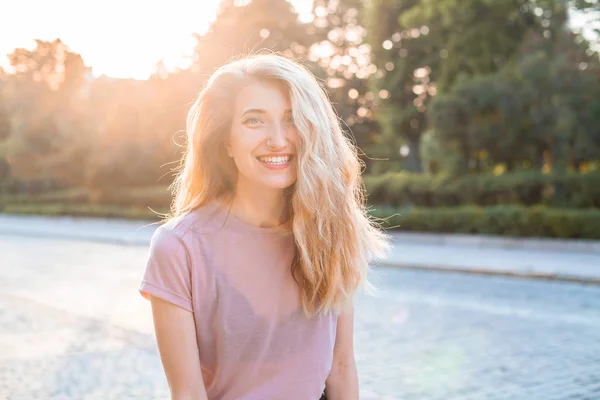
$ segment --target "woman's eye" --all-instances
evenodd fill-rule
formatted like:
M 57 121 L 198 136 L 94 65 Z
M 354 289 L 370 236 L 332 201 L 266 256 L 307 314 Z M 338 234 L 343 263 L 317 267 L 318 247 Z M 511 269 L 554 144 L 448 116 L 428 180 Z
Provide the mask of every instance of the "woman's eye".
M 245 124 L 249 124 L 254 125 L 262 123 L 262 122 L 263 121 L 256 117 L 248 117 L 244 122 Z

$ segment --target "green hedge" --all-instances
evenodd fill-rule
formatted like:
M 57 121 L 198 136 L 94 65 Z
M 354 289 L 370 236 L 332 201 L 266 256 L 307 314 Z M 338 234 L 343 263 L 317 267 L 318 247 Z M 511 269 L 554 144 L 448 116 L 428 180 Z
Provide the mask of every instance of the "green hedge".
M 421 208 L 416 207 L 399 209 L 387 208 L 374 208 L 371 213 L 375 217 L 382 218 L 382 226 L 387 229 L 396 229 L 404 231 L 481 234 L 530 237 L 545 237 L 568 238 L 600 239 L 600 209 L 560 209 L 541 206 L 528 207 L 513 205 L 504 206 L 480 207 L 476 206 Z
M 412 206 L 435 207 L 455 206 L 469 204 L 484 206 L 515 204 L 528 205 L 542 204 L 555 207 L 576 208 L 600 207 L 600 173 L 578 174 L 574 173 L 560 174 L 544 174 L 538 171 L 524 171 L 513 173 L 506 173 L 498 176 L 490 174 L 482 174 L 453 177 L 434 176 L 426 174 L 414 174 L 406 172 L 389 173 L 379 176 L 368 176 L 364 178 L 369 197 L 369 203 L 394 207 Z
M 485 234 L 512 236 L 600 239 L 600 209 L 558 209 L 541 206 L 529 207 L 512 205 L 508 206 L 480 207 L 476 206 L 425 208 L 375 208 L 370 213 L 380 220 L 384 228 L 394 230 L 424 232 Z M 0 207 L 0 212 L 19 214 L 59 215 L 157 220 L 160 218 L 155 213 L 147 208 L 92 204 L 85 205 L 77 204 L 13 204 Z M 154 210 L 160 213 L 168 212 L 166 207 Z
M 25 194 L 4 194 L 0 195 L 0 206 L 8 204 L 27 204 L 32 203 L 43 204 L 50 203 L 73 204 L 80 204 L 89 203 L 91 200 L 91 196 L 88 190 L 75 188 L 75 189 L 56 190 L 35 195 Z
M 53 216 L 93 217 L 106 218 L 120 218 L 150 220 L 158 220 L 159 218 L 156 213 L 147 208 L 141 207 L 130 207 L 109 205 L 93 204 L 75 204 L 43 203 L 39 204 L 31 203 L 26 204 L 12 204 L 0 206 L 0 212 L 12 214 L 23 214 Z M 164 213 L 169 210 L 163 209 L 156 209 L 155 211 L 159 213 Z
M 98 198 L 98 203 L 103 204 L 127 206 L 139 206 L 155 208 L 168 207 L 170 206 L 172 197 L 167 186 L 163 185 L 155 186 L 135 188 L 128 190 L 119 190 L 103 192 Z
M 171 202 L 171 195 L 166 185 L 155 186 L 99 192 L 94 193 L 90 190 L 77 188 L 64 190 L 57 190 L 35 195 L 23 194 L 13 195 L 5 194 L 0 196 L 0 207 L 10 205 L 42 204 L 83 205 L 98 204 L 112 206 L 141 207 L 161 208 L 168 207 Z

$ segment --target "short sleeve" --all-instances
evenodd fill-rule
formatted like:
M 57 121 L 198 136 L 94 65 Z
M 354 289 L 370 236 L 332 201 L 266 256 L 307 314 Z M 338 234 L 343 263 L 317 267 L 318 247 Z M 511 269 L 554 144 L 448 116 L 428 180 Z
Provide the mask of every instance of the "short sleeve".
M 191 274 L 190 263 L 187 251 L 183 242 L 176 234 L 164 226 L 160 226 L 154 233 L 151 239 L 148 259 L 139 290 L 143 297 L 148 299 L 152 296 L 160 298 L 191 312 L 193 311 L 192 304 Z

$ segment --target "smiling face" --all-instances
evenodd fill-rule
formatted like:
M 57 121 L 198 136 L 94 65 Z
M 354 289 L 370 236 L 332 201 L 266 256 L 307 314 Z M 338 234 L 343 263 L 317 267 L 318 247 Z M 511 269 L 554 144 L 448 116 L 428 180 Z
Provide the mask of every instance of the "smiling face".
M 270 189 L 283 189 L 287 188 L 295 183 L 297 175 L 296 157 L 300 139 L 293 120 L 289 98 L 286 88 L 279 84 L 272 82 L 264 82 L 254 81 L 243 88 L 238 94 L 235 102 L 229 141 L 227 148 L 228 155 L 233 158 L 238 170 L 238 184 L 254 187 L 259 190 Z

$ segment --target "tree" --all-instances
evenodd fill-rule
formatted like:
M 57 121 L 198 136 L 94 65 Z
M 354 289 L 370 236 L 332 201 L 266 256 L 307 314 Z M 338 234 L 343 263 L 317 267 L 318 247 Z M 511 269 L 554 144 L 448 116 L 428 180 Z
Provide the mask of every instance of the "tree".
M 6 143 L 11 133 L 11 125 L 8 113 L 7 113 L 2 100 L 2 93 L 0 90 L 0 184 L 8 179 L 11 174 L 9 165 L 5 155 L 6 149 Z
M 307 29 L 310 25 L 300 23 L 298 16 L 289 2 L 285 0 L 253 0 L 244 5 L 238 5 L 232 0 L 222 1 L 218 14 L 205 34 L 196 36 L 197 44 L 194 51 L 193 60 L 193 70 L 204 75 L 212 73 L 214 69 L 239 56 L 266 50 L 281 52 L 289 56 L 301 59 L 306 57 L 308 48 L 311 44 Z
M 369 156 L 377 153 L 377 142 L 380 129 L 372 114 L 375 96 L 370 90 L 368 78 L 374 67 L 371 62 L 369 54 L 370 48 L 364 41 L 366 31 L 361 17 L 364 13 L 363 0 L 315 0 L 313 7 L 314 20 L 312 24 L 314 28 L 311 32 L 315 42 L 310 50 L 309 59 L 314 64 L 311 68 L 324 82 L 337 113 L 343 121 L 345 130 L 351 135 L 357 145 L 363 152 L 362 157 L 366 170 L 370 170 L 372 162 Z
M 509 169 L 522 165 L 534 166 L 538 168 L 547 165 L 558 171 L 563 171 L 570 167 L 579 169 L 582 163 L 597 160 L 600 156 L 600 136 L 598 127 L 600 123 L 600 102 L 596 99 L 600 87 L 598 58 L 586 55 L 587 46 L 583 43 L 577 43 L 576 36 L 567 31 L 557 32 L 551 48 L 543 35 L 532 35 L 523 46 L 520 58 L 497 73 L 459 80 L 447 93 L 437 96 L 432 103 L 428 113 L 437 136 L 448 148 L 458 149 L 464 161 L 462 171 L 471 169 L 482 170 L 484 160 L 491 166 L 502 163 Z
M 156 184 L 160 176 L 159 168 L 162 154 L 170 144 L 173 131 L 163 132 L 164 126 L 154 117 L 163 118 L 156 103 L 164 99 L 154 85 L 154 81 L 140 81 L 132 79 L 119 79 L 102 77 L 95 80 L 89 87 L 88 107 L 94 110 L 93 121 L 95 128 L 89 140 L 93 144 L 94 152 L 86 159 L 85 185 L 95 193 L 110 191 L 136 186 L 148 186 Z M 183 110 L 182 99 L 177 99 L 177 106 Z M 164 104 L 166 110 L 171 110 L 170 106 Z M 151 125 L 156 122 L 156 126 Z
M 409 151 L 405 168 L 418 172 L 420 137 L 430 127 L 425 112 L 433 96 L 452 92 L 455 85 L 462 85 L 455 93 L 467 91 L 481 101 L 484 95 L 496 97 L 496 101 L 506 101 L 510 96 L 500 78 L 491 76 L 521 60 L 522 43 L 532 34 L 542 38 L 546 47 L 552 48 L 565 31 L 569 7 L 598 8 L 598 3 L 589 1 L 541 0 L 499 0 L 495 1 L 463 0 L 373 0 L 368 14 L 372 56 L 378 70 L 372 86 L 383 93 L 378 119 L 383 125 L 390 158 L 400 160 L 397 154 L 399 145 L 407 145 Z M 456 112 L 463 108 L 449 97 L 438 103 L 437 119 L 453 108 Z M 514 147 L 514 142 L 501 142 L 495 152 L 497 157 L 506 158 L 503 154 L 507 148 Z M 512 114 L 505 105 L 497 104 L 497 111 Z M 574 115 L 563 114 L 561 121 L 575 120 Z M 462 152 L 475 151 L 475 147 L 463 147 Z M 516 133 L 524 128 L 510 127 Z M 475 87 L 484 92 L 480 94 L 474 93 Z M 464 83 L 470 79 L 475 79 L 471 84 Z M 559 60 L 553 54 L 549 59 Z M 514 98 L 515 105 L 521 100 Z M 446 105 L 451 108 L 442 112 Z M 467 159 L 475 156 L 468 153 Z
M 436 43 L 443 61 L 436 64 L 438 70 L 435 71 L 437 89 L 440 94 L 448 90 L 459 77 L 465 77 L 488 74 L 499 70 L 513 59 L 525 35 L 529 30 L 538 28 L 540 23 L 535 15 L 534 2 L 527 0 L 497 0 L 493 1 L 471 0 L 421 0 L 399 17 L 401 24 L 408 29 L 419 29 L 427 26 L 430 39 Z M 555 16 L 551 22 L 557 21 Z M 560 24 L 565 21 L 561 19 Z
M 93 139 L 96 126 L 91 126 L 90 122 L 95 120 L 94 111 L 89 108 L 85 93 L 87 87 L 90 70 L 80 55 L 66 50 L 62 68 L 63 72 L 61 81 L 53 95 L 55 103 L 53 119 L 57 127 L 52 143 L 52 149 L 47 155 L 44 163 L 44 167 L 51 178 L 58 181 L 63 185 L 74 186 L 84 186 L 87 162 L 94 150 Z M 81 168 L 72 168 L 78 164 Z
M 59 40 L 50 41 L 36 40 L 36 47 L 32 50 L 17 48 L 8 56 L 15 73 L 7 78 L 5 96 L 8 111 L 13 122 L 11 134 L 7 144 L 7 159 L 16 177 L 27 180 L 39 180 L 50 186 L 55 181 L 71 181 L 82 182 L 82 168 L 73 168 L 73 155 L 82 151 L 81 145 L 86 137 L 87 118 L 83 113 L 83 105 L 81 101 L 81 92 L 89 69 L 85 65 L 80 55 L 72 52 Z
M 372 0 L 366 11 L 367 28 L 372 60 L 377 70 L 371 80 L 371 89 L 379 98 L 379 105 L 375 116 L 382 126 L 382 142 L 378 149 L 382 152 L 377 155 L 391 160 L 393 169 L 404 163 L 407 170 L 415 172 L 421 172 L 420 147 L 421 135 L 426 129 L 425 109 L 430 97 L 435 94 L 436 89 L 432 82 L 432 71 L 439 58 L 438 43 L 430 39 L 428 27 L 409 29 L 402 23 L 400 16 L 418 4 L 419 0 Z M 408 151 L 405 163 L 400 153 L 400 148 L 406 144 Z
M 454 149 L 460 153 L 462 162 L 456 172 L 476 171 L 481 172 L 499 163 L 504 163 L 510 169 L 514 168 L 518 162 L 527 158 L 527 150 L 529 126 L 526 106 L 527 102 L 521 83 L 504 73 L 496 73 L 458 81 L 448 93 L 439 95 L 432 101 L 428 114 L 437 139 L 441 141 L 443 149 L 450 154 Z

